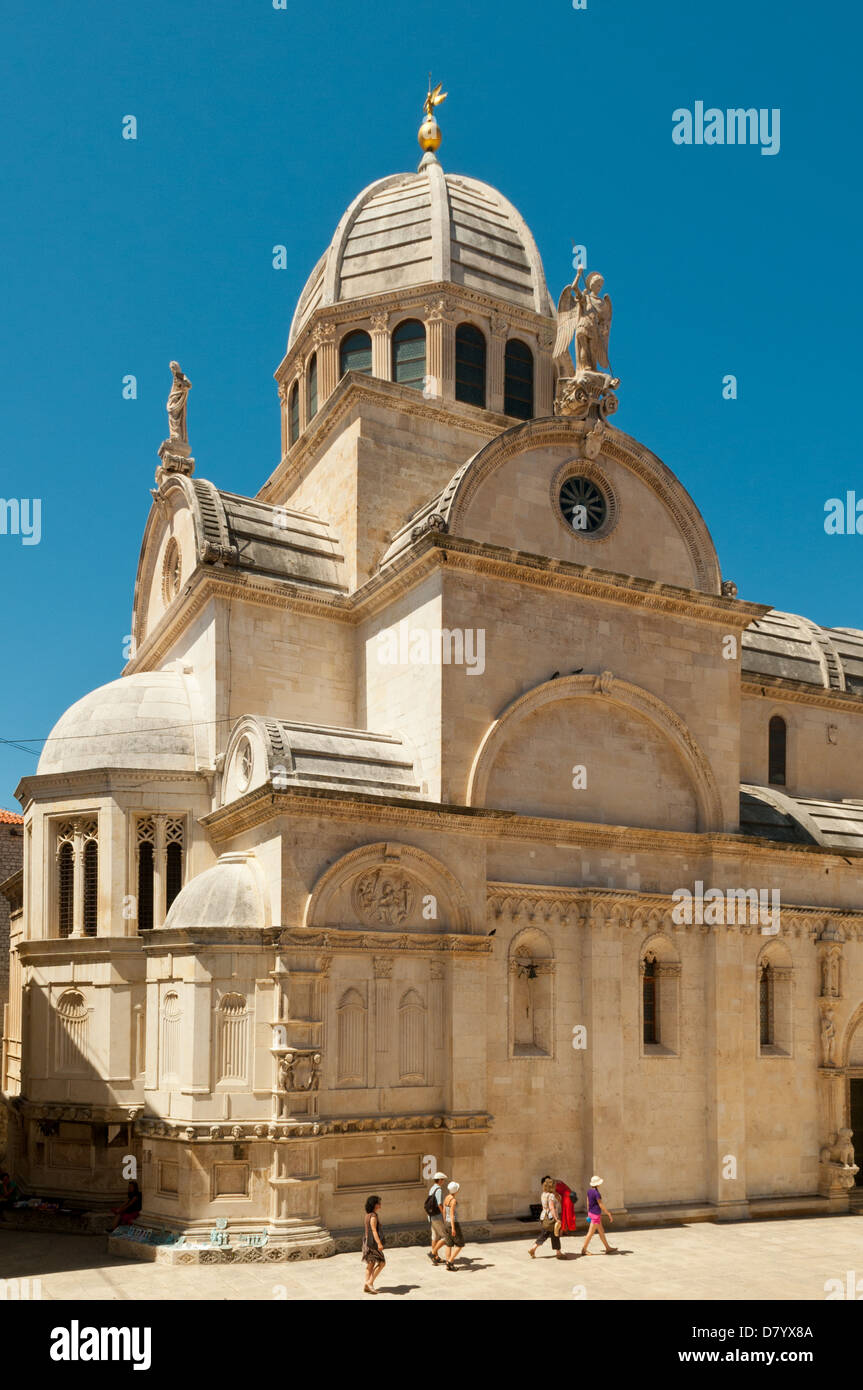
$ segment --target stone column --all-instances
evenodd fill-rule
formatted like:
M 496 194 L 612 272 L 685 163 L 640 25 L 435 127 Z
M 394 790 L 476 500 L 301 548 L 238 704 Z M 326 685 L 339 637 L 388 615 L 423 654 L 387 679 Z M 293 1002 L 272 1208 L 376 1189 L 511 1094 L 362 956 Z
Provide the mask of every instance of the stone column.
M 486 1159 L 487 1133 L 484 1121 L 474 1121 L 474 1116 L 488 1112 L 487 1067 L 488 1027 L 487 980 L 490 958 L 484 955 L 460 954 L 452 958 L 450 1026 L 450 1090 L 446 1140 L 447 1152 L 434 1155 L 444 1171 L 457 1172 L 466 1196 L 464 1215 L 467 1220 L 484 1219 L 488 1213 L 488 1175 Z
M 318 358 L 318 409 L 320 410 L 335 388 L 338 382 L 338 370 L 337 347 L 335 340 L 335 326 L 331 323 L 326 322 L 317 324 L 312 335 Z
M 287 451 L 289 446 L 288 419 L 288 386 L 284 381 L 278 385 L 278 394 L 280 405 L 281 439 L 281 449 L 283 458 Z
M 84 848 L 85 842 L 81 822 L 75 820 L 73 836 L 73 923 L 71 936 L 76 938 L 84 936 Z
M 183 1031 L 187 1050 L 182 1065 L 182 1094 L 207 1094 L 212 1090 L 211 1073 L 213 1002 L 212 980 L 198 958 L 193 957 L 193 979 L 184 986 L 184 1003 L 188 1018 L 184 1023 Z
M 389 313 L 382 312 L 371 315 L 372 371 L 372 376 L 384 380 L 391 380 L 391 358 L 389 324 Z
M 153 928 L 163 927 L 166 914 L 166 848 L 165 817 L 157 814 L 154 818 L 153 886 Z
M 585 1142 L 585 1183 L 593 1172 L 603 1177 L 605 1198 L 618 1226 L 625 1222 L 626 1208 L 624 1152 L 621 1136 L 626 1133 L 624 1109 L 624 1059 L 622 983 L 623 953 L 619 927 L 608 924 L 602 906 L 593 906 L 585 924 L 586 1006 L 588 1029 L 586 1061 L 590 1086 L 592 1121 L 592 1152 Z
M 554 363 L 551 353 L 554 341 L 553 334 L 548 330 L 542 329 L 538 335 L 534 364 L 534 413 L 537 418 L 553 415 L 555 385 L 554 374 Z
M 486 405 L 489 410 L 502 414 L 504 407 L 505 345 L 509 330 L 509 324 L 502 315 L 492 313 L 490 321 L 491 334 L 488 348 Z
M 452 303 L 445 297 L 440 297 L 424 307 L 426 322 L 427 343 L 426 348 L 426 393 L 428 397 L 453 400 L 455 391 L 454 370 L 454 329 L 451 317 Z
M 706 1147 L 707 1198 L 717 1209 L 717 1219 L 734 1220 L 749 1217 L 746 1182 L 746 1109 L 743 1083 L 745 1038 L 751 1039 L 756 1016 L 752 990 L 746 988 L 744 949 L 745 935 L 722 926 L 705 926 L 700 929 L 707 934 L 704 953 L 705 1037 L 707 1120 Z M 755 973 L 752 969 L 751 978 L 754 986 Z
M 373 960 L 374 980 L 374 1003 L 371 1015 L 371 1046 L 368 1061 L 370 1072 L 367 1084 L 371 1087 L 385 1088 L 393 1085 L 396 1080 L 390 1060 L 392 1045 L 392 1015 L 391 984 L 393 961 L 392 956 L 375 956 Z

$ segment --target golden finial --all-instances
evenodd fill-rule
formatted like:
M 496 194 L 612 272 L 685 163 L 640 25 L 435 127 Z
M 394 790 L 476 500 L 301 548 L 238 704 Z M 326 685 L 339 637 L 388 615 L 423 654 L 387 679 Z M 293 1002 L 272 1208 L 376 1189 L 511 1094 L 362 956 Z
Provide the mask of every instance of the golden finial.
M 434 108 L 446 99 L 447 93 L 441 91 L 442 83 L 439 83 L 433 90 L 431 84 L 431 74 L 429 74 L 429 86 L 423 109 L 425 118 L 418 132 L 418 141 L 424 152 L 435 152 L 441 144 L 442 136 L 440 129 L 434 116 Z

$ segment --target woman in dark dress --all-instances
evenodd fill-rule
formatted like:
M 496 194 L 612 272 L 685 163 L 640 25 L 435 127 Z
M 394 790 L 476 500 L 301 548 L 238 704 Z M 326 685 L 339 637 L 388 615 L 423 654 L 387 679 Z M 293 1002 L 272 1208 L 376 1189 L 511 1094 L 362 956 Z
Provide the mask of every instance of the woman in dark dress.
M 117 1217 L 113 1230 L 117 1229 L 120 1225 L 130 1225 L 136 1222 L 141 1211 L 143 1199 L 137 1181 L 129 1180 L 126 1200 L 124 1204 L 112 1209 Z
M 376 1293 L 373 1284 L 384 1267 L 386 1262 L 384 1253 L 383 1232 L 379 1216 L 381 1201 L 380 1196 L 374 1195 L 367 1198 L 365 1205 L 364 1233 L 362 1247 L 362 1258 L 366 1268 L 366 1273 L 363 1290 L 368 1293 Z

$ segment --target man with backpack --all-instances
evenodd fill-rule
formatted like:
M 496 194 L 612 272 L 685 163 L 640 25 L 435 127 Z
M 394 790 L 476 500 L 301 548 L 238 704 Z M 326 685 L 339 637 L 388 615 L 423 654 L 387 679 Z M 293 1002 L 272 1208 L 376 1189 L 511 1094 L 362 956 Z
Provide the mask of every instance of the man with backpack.
M 434 1174 L 434 1180 L 424 1204 L 430 1225 L 431 1245 L 429 1257 L 434 1265 L 442 1263 L 438 1256 L 438 1251 L 446 1242 L 446 1232 L 444 1222 L 443 1205 L 444 1197 L 441 1183 L 447 1181 L 447 1175 L 439 1171 Z

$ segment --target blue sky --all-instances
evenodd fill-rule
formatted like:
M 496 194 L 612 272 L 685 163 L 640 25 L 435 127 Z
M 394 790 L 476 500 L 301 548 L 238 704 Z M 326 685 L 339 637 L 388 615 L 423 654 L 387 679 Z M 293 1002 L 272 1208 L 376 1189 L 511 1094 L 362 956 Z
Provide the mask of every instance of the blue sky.
M 823 503 L 863 484 L 853 425 L 860 365 L 859 9 L 850 3 L 816 7 L 797 0 L 729 0 L 711 7 L 686 0 L 593 0 L 580 12 L 567 0 L 360 6 L 325 1 L 275 10 L 271 0 L 150 0 L 142 6 L 18 2 L 4 11 L 1 95 L 4 311 L 0 335 L 3 451 L 0 496 L 42 499 L 42 541 L 0 534 L 4 669 L 0 706 L 0 739 L 41 740 L 70 702 L 121 673 L 141 534 L 146 522 L 173 356 L 190 376 L 189 429 L 198 472 L 225 488 L 253 494 L 278 462 L 279 420 L 273 372 L 283 354 L 295 299 L 348 202 L 372 179 L 417 165 L 416 134 L 429 67 L 450 93 L 441 110 L 443 168 L 494 183 L 519 207 L 536 236 L 554 298 L 571 276 L 571 242 L 584 243 L 615 304 L 611 362 L 623 381 L 617 424 L 653 449 L 684 482 L 708 522 L 723 568 L 743 597 L 804 614 L 826 625 L 863 627 L 863 536 L 826 536 Z M 781 109 L 781 149 L 771 158 L 755 147 L 674 145 L 671 112 L 701 100 L 707 106 Z M 0 805 L 14 808 L 13 789 L 37 757 L 0 744 Z M 273 270 L 272 246 L 287 245 L 289 268 Z M 738 377 L 738 400 L 722 400 L 724 375 Z M 122 378 L 137 376 L 138 399 L 122 400 Z M 136 116 L 138 140 L 121 139 L 122 118 Z

